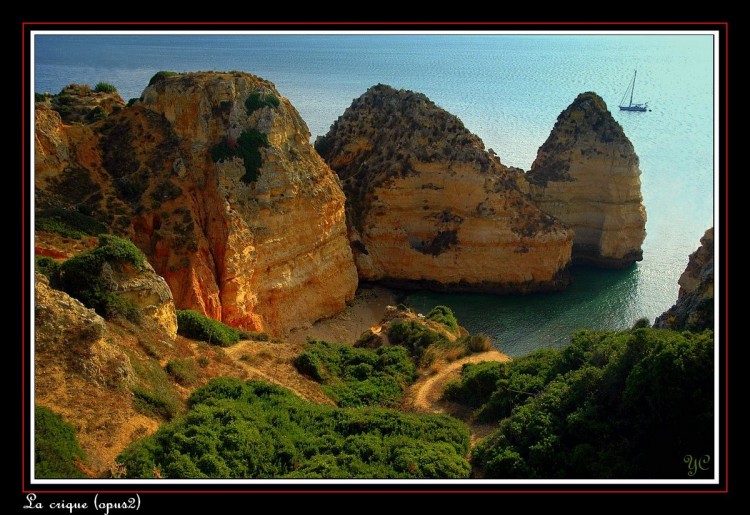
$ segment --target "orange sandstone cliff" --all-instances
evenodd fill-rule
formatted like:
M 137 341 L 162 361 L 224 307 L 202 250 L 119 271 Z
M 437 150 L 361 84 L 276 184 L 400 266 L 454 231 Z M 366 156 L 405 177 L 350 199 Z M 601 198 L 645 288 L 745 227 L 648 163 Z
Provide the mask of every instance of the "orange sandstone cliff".
M 546 142 L 540 147 L 537 157 L 526 177 L 530 184 L 532 197 L 541 209 L 566 224 L 574 231 L 573 262 L 615 268 L 627 267 L 642 259 L 642 246 L 645 236 L 646 211 L 642 203 L 639 162 L 633 146 L 598 95 L 589 92 L 580 94 L 560 115 Z
M 494 154 L 486 151 L 481 140 L 467 130 L 459 119 L 437 106 L 422 94 L 377 84 L 357 99 L 332 126 L 328 134 L 316 141 L 316 148 L 340 177 L 347 197 L 347 221 L 350 240 L 360 278 L 392 284 L 443 289 L 503 292 L 524 292 L 559 289 L 567 283 L 566 269 L 571 257 L 572 231 L 538 209 L 528 197 L 528 186 L 521 171 L 504 166 Z
M 339 312 L 356 291 L 357 277 L 346 235 L 343 194 L 338 179 L 309 144 L 309 130 L 292 105 L 267 81 L 245 73 L 157 74 L 134 105 L 116 110 L 103 119 L 86 124 L 63 125 L 60 115 L 42 102 L 36 108 L 35 184 L 37 209 L 74 209 L 106 224 L 113 232 L 132 239 L 145 253 L 157 272 L 166 279 L 178 308 L 191 308 L 232 325 L 277 334 Z

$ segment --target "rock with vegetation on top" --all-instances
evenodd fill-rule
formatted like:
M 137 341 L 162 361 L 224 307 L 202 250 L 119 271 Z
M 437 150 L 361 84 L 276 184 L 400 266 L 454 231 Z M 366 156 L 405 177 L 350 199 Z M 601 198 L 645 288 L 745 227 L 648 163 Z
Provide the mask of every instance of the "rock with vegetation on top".
M 65 126 L 41 103 L 37 103 L 37 138 L 36 191 L 38 209 L 75 209 L 105 224 L 113 233 L 130 238 L 143 250 L 159 275 L 165 277 L 179 309 L 191 309 L 236 327 L 278 334 L 339 312 L 353 296 L 358 281 L 346 235 L 343 194 L 338 179 L 309 144 L 310 133 L 294 107 L 267 81 L 247 73 L 159 73 L 155 75 L 139 101 L 91 125 Z
M 461 120 L 437 106 L 422 94 L 378 84 L 358 98 L 316 143 L 316 148 L 341 179 L 347 199 L 347 221 L 350 240 L 359 274 L 362 279 L 412 287 L 501 292 L 522 292 L 559 289 L 567 283 L 566 268 L 570 260 L 572 232 L 557 221 L 539 210 L 529 199 L 521 171 L 503 165 L 494 153 L 486 151 L 481 140 L 465 128 Z
M 88 124 L 96 122 L 125 107 L 125 103 L 113 85 L 101 82 L 92 89 L 88 84 L 71 84 L 62 89 L 57 95 L 38 95 L 37 100 L 47 105 L 61 116 L 62 121 L 67 124 Z
M 654 327 L 678 330 L 686 330 L 697 331 L 714 328 L 714 229 L 712 227 L 706 231 L 700 241 L 702 245 L 690 255 L 687 267 L 679 279 L 679 290 L 677 302 L 655 320 Z
M 541 209 L 566 224 L 574 231 L 573 248 L 573 262 L 613 268 L 624 268 L 642 259 L 642 246 L 645 236 L 646 211 L 642 203 L 639 160 L 631 143 L 600 97 L 593 92 L 581 93 L 560 115 L 546 142 L 539 148 L 537 156 L 525 178 L 529 181 L 532 197 Z

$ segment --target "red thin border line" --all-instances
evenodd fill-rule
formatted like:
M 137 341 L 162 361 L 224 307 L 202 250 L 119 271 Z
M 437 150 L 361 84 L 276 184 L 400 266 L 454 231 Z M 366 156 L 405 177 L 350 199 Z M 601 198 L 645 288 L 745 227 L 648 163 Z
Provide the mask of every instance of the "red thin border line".
M 26 142 L 25 123 L 27 93 L 25 83 L 26 74 L 25 61 L 26 25 L 178 25 L 182 26 L 203 25 L 396 25 L 591 25 L 705 25 L 724 26 L 725 95 L 724 99 L 725 125 L 724 139 L 725 155 L 724 176 L 725 193 L 724 197 L 725 217 L 723 229 L 724 234 L 724 286 L 725 308 L 724 315 L 725 369 L 725 460 L 724 490 L 532 490 L 375 490 L 283 490 L 64 490 L 34 490 L 40 493 L 131 493 L 156 494 L 185 493 L 204 494 L 208 493 L 225 494 L 331 493 L 368 493 L 475 494 L 592 493 L 685 494 L 727 494 L 729 487 L 729 468 L 728 459 L 729 425 L 728 421 L 729 401 L 729 366 L 727 336 L 729 331 L 728 310 L 729 299 L 728 290 L 728 228 L 729 210 L 728 206 L 729 146 L 728 142 L 729 122 L 728 110 L 729 72 L 728 22 L 516 22 L 233 22 L 29 22 L 23 21 L 22 26 L 22 124 L 22 200 L 22 296 L 22 414 L 22 493 L 33 492 L 25 489 L 25 449 L 26 445 L 25 380 L 25 264 L 25 153 Z

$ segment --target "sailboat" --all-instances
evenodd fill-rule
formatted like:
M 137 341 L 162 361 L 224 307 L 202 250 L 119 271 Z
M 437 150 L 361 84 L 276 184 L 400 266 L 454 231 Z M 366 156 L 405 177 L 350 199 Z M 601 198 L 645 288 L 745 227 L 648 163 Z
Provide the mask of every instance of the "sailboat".
M 639 104 L 633 104 L 633 95 L 637 72 L 637 69 L 634 73 L 633 78 L 620 102 L 619 106 L 620 110 L 626 111 L 643 112 L 649 111 L 647 103 Z M 629 98 L 627 105 L 625 105 L 625 101 Z

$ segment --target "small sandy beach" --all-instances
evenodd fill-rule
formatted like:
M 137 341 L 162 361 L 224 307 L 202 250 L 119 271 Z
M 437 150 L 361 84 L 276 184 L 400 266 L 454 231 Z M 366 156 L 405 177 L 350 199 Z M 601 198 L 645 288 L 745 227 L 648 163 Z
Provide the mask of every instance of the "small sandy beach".
M 304 343 L 308 337 L 314 339 L 321 339 L 335 343 L 354 343 L 362 333 L 381 320 L 384 314 L 386 306 L 397 304 L 396 294 L 391 290 L 377 286 L 367 286 L 358 288 L 354 299 L 346 309 L 333 317 L 316 322 L 311 327 L 294 329 L 285 339 L 293 343 Z

